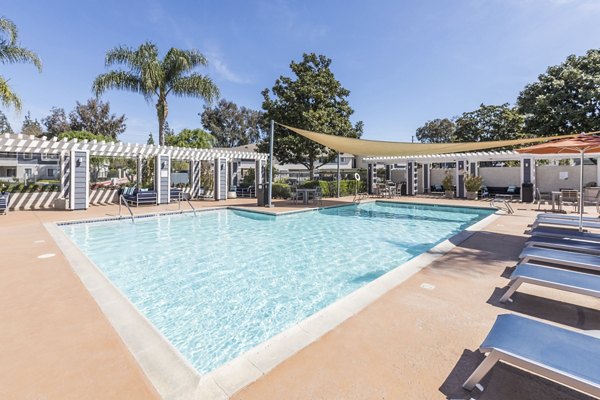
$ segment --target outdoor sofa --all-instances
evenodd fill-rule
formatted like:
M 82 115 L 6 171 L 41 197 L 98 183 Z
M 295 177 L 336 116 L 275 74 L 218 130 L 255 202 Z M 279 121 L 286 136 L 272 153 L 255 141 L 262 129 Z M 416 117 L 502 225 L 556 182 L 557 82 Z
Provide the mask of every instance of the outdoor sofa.
M 125 199 L 128 203 L 137 207 L 140 205 L 156 205 L 158 197 L 156 192 L 148 190 L 131 187 L 123 190 L 122 194 Z
M 1 193 L 0 196 L 0 214 L 6 214 L 8 210 L 9 204 L 9 200 L 10 196 L 9 193 Z

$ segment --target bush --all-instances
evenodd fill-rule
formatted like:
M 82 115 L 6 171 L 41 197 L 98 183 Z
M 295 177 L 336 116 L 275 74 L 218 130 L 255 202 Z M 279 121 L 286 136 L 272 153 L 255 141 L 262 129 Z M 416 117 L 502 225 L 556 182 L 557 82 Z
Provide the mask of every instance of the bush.
M 447 171 L 442 181 L 442 185 L 445 191 L 451 191 L 453 187 L 453 177 L 452 173 Z
M 483 184 L 483 178 L 479 176 L 467 175 L 466 175 L 464 179 L 464 181 L 465 187 L 467 192 L 476 192 L 480 190 Z
M 312 188 L 321 187 L 322 192 L 324 197 L 335 197 L 337 193 L 337 181 L 306 181 L 299 187 L 306 188 Z M 362 181 L 350 180 L 340 180 L 340 196 L 347 196 L 355 194 L 356 185 L 358 184 L 358 192 L 366 192 L 366 182 L 361 180 Z
M 283 183 L 273 183 L 272 188 L 272 197 L 275 198 L 281 198 L 286 199 L 290 197 L 291 196 L 291 192 L 290 185 Z

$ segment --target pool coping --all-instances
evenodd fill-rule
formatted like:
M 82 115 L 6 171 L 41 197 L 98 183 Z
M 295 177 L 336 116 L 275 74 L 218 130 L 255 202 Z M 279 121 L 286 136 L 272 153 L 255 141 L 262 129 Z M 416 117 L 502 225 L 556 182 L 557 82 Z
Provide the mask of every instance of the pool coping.
M 45 227 L 65 256 L 71 266 L 162 398 L 169 399 L 199 398 L 206 399 L 226 399 L 261 377 L 289 358 L 350 318 L 391 290 L 463 242 L 499 217 L 497 212 L 486 217 L 423 253 L 402 264 L 321 310 L 237 357 L 207 374 L 201 375 L 191 364 L 75 244 L 59 227 L 70 222 L 43 223 Z M 223 209 L 233 209 L 275 215 L 312 211 L 325 207 L 296 210 L 279 213 L 231 206 L 205 208 L 202 212 Z M 126 219 L 129 217 L 112 217 L 81 220 L 69 223 L 79 223 Z M 193 211 L 174 211 L 169 212 L 145 214 L 144 217 L 189 213 Z M 482 207 L 464 207 L 468 208 L 493 209 Z

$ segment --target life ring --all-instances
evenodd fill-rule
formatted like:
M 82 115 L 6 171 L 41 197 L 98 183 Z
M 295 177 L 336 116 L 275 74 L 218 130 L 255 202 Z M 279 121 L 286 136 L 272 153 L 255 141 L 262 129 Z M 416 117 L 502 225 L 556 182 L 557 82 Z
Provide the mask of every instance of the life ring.
M 356 181 L 360 181 L 361 179 L 360 175 L 359 173 L 355 173 L 354 176 Z

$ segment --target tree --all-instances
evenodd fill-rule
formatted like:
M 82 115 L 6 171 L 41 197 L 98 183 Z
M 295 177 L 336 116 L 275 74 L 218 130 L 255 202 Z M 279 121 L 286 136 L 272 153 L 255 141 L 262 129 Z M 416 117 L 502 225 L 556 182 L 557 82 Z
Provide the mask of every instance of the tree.
M 10 124 L 5 114 L 1 111 L 0 112 L 0 133 L 14 133 Z
M 507 103 L 499 106 L 491 105 L 488 106 L 481 104 L 478 110 L 464 113 L 454 121 L 456 124 L 455 137 L 455 142 L 467 142 L 488 141 L 516 139 L 526 136 L 522 133 L 524 126 L 524 117 L 513 107 Z
M 442 119 L 436 119 L 426 122 L 424 126 L 420 127 L 416 130 L 416 137 L 418 141 L 425 143 L 446 143 L 453 142 L 456 129 L 456 124 L 451 120 L 447 118 Z
M 10 20 L 0 16 L 0 63 L 4 64 L 9 63 L 28 63 L 33 64 L 41 73 L 42 69 L 42 64 L 37 54 L 32 51 L 18 45 L 18 30 L 15 24 Z M 0 75 L 0 102 L 3 106 L 8 107 L 13 106 L 18 112 L 21 108 L 21 100 L 12 90 L 8 84 L 8 80 Z
M 46 128 L 46 136 L 50 138 L 57 136 L 62 133 L 72 130 L 71 124 L 68 120 L 64 109 L 56 107 L 51 107 L 50 115 L 42 119 L 42 122 Z
M 261 138 L 261 125 L 263 120 L 261 112 L 249 109 L 245 107 L 238 108 L 236 104 L 222 98 L 217 105 L 213 108 L 205 106 L 201 116 L 202 126 L 215 138 L 215 146 L 220 147 L 233 147 L 255 143 Z
M 537 82 L 527 85 L 520 94 L 517 100 L 517 104 L 520 112 L 526 115 L 526 130 L 539 136 L 596 131 L 600 130 L 600 49 L 591 49 L 583 56 L 570 55 L 561 65 L 548 67 L 545 74 L 539 75 Z
M 110 106 L 108 102 L 105 103 L 96 99 L 89 99 L 86 104 L 76 103 L 76 107 L 69 115 L 71 130 L 78 131 L 86 131 L 101 135 L 116 140 L 118 135 L 126 130 L 125 119 L 125 115 L 118 116 L 110 113 Z
M 196 148 L 211 148 L 214 141 L 213 137 L 202 129 L 183 129 L 178 135 L 170 134 L 165 136 L 165 144 L 169 146 L 183 147 Z
M 83 140 L 91 141 L 95 140 L 97 141 L 114 142 L 117 140 L 101 134 L 97 134 L 87 131 L 77 131 L 71 130 L 69 131 L 63 132 L 58 135 L 58 139 L 61 140 L 67 137 L 67 140 L 76 139 L 79 141 L 85 141 Z
M 97 96 L 109 89 L 123 89 L 142 94 L 148 102 L 156 98 L 156 106 L 159 130 L 159 144 L 164 145 L 164 125 L 168 115 L 168 105 L 167 98 L 169 94 L 179 97 L 189 97 L 200 98 L 209 102 L 218 97 L 219 90 L 209 77 L 193 71 L 198 67 L 207 66 L 208 62 L 204 56 L 198 50 L 183 50 L 172 48 L 167 52 L 163 59 L 159 59 L 157 45 L 147 42 L 136 49 L 120 46 L 107 52 L 105 63 L 107 67 L 117 64 L 124 65 L 128 70 L 117 69 L 100 75 L 94 80 L 93 89 Z
M 150 145 L 154 145 L 155 143 L 153 136 L 153 134 L 151 133 L 149 133 L 149 138 L 148 136 L 147 142 L 146 144 Z
M 21 134 L 26 135 L 32 135 L 38 137 L 43 136 L 43 131 L 40 122 L 36 119 L 31 118 L 30 111 L 25 116 L 21 130 Z
M 350 91 L 342 87 L 330 69 L 331 60 L 324 55 L 304 54 L 301 62 L 291 62 L 290 67 L 296 78 L 282 76 L 277 79 L 272 89 L 273 98 L 270 97 L 269 88 L 262 92 L 264 99 L 262 107 L 265 111 L 265 119 L 304 129 L 333 135 L 357 138 L 361 136 L 363 124 L 359 122 L 353 126 L 349 118 L 354 112 L 347 101 Z M 332 160 L 336 154 L 322 146 L 285 129 L 278 129 L 275 137 L 274 154 L 281 163 L 300 163 L 309 170 L 310 178 L 314 179 L 314 169 L 319 166 Z M 266 140 L 259 144 L 260 151 L 267 151 L 269 141 Z M 322 164 L 316 165 L 320 159 Z

